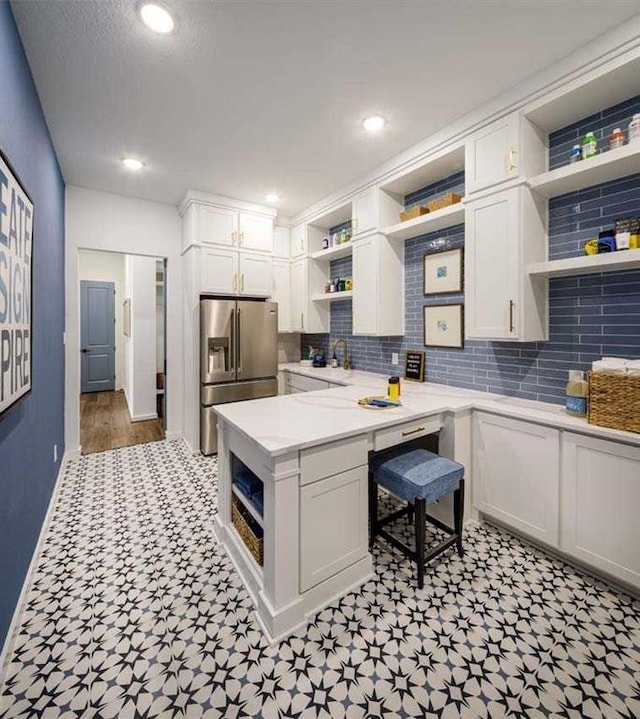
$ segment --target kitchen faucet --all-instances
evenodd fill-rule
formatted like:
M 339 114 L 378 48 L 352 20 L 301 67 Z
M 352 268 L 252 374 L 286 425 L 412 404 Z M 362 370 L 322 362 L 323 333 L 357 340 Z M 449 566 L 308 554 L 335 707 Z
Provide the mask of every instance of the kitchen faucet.
M 333 349 L 333 353 L 332 358 L 337 361 L 336 350 L 338 345 L 341 343 L 344 345 L 344 357 L 342 367 L 346 370 L 350 370 L 350 362 L 348 357 L 347 340 L 340 337 L 334 344 Z

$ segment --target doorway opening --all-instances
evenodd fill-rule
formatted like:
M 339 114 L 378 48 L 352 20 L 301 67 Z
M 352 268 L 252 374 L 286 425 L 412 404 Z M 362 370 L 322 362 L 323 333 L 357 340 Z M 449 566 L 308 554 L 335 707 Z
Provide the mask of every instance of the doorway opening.
M 166 259 L 92 250 L 78 250 L 80 305 L 80 350 L 81 355 L 80 442 L 83 454 L 164 439 L 166 422 Z

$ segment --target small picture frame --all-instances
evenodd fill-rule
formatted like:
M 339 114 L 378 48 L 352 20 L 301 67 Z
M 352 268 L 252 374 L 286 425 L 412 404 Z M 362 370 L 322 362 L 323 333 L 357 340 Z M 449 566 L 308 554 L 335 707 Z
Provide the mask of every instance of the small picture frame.
M 460 293 L 463 289 L 463 281 L 462 262 L 463 252 L 462 248 L 458 248 L 424 254 L 424 294 Z
M 424 345 L 434 347 L 463 348 L 463 304 L 458 304 L 424 305 Z

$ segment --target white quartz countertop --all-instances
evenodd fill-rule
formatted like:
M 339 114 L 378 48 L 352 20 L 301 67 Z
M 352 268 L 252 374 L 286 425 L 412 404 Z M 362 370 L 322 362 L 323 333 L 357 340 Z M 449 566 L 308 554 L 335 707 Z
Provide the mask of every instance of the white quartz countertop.
M 275 456 L 427 416 L 447 412 L 454 413 L 473 408 L 580 433 L 640 446 L 640 435 L 591 425 L 584 419 L 568 416 L 562 406 L 520 399 L 433 383 L 415 383 L 401 380 L 401 393 L 402 407 L 378 410 L 363 408 L 356 401 L 366 395 L 386 395 L 387 376 L 358 370 L 347 371 L 337 368 L 314 368 L 293 363 L 281 364 L 278 369 L 343 385 L 330 389 L 220 405 L 214 407 L 217 414 L 239 431 L 257 443 L 271 456 Z

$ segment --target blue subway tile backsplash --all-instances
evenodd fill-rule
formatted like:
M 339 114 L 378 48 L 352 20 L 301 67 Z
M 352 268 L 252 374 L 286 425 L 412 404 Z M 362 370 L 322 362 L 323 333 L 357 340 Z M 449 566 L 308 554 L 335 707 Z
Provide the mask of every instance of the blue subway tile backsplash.
M 426 350 L 426 381 L 554 403 L 562 402 L 569 369 L 589 370 L 592 360 L 611 355 L 640 358 L 640 270 L 551 279 L 550 284 L 550 333 L 548 342 L 522 343 L 467 340 L 462 350 L 423 347 L 423 307 L 430 304 L 464 302 L 464 294 L 423 296 L 423 259 L 426 252 L 464 247 L 464 224 L 409 240 L 405 243 L 405 337 L 357 337 L 351 333 L 352 311 L 349 300 L 331 303 L 331 334 L 301 336 L 303 352 L 311 345 L 322 348 L 330 358 L 332 345 L 340 337 L 348 339 L 349 354 L 355 368 L 386 374 L 403 374 L 405 350 Z M 585 241 L 612 227 L 615 219 L 640 215 L 640 173 L 551 199 L 549 203 L 549 259 L 582 255 Z M 551 169 L 568 163 L 568 150 L 589 130 L 605 140 L 599 147 L 607 147 L 606 140 L 615 126 L 626 129 L 633 114 L 640 111 L 640 95 L 549 135 L 549 165 Z M 464 173 L 458 173 L 435 184 L 406 196 L 404 205 L 408 207 L 448 191 L 464 193 Z M 350 277 L 352 272 L 351 257 L 331 262 L 331 277 Z M 400 366 L 391 365 L 392 352 L 400 353 Z M 342 349 L 338 349 L 338 359 L 342 361 Z

